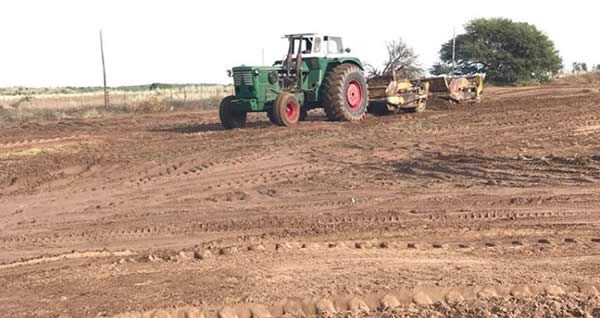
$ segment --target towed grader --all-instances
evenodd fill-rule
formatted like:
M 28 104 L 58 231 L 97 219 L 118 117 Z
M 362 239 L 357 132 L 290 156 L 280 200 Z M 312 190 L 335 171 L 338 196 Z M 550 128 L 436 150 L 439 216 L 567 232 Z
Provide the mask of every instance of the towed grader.
M 486 76 L 482 74 L 474 74 L 476 75 L 458 76 L 451 76 L 445 75 L 420 79 L 420 81 L 429 84 L 431 94 L 436 97 L 454 103 L 473 102 L 477 103 L 481 101 L 481 96 L 483 92 L 483 82 Z
M 282 126 L 290 127 L 305 119 L 309 110 L 322 107 L 328 119 L 334 121 L 357 121 L 362 119 L 367 111 L 379 114 L 385 114 L 397 111 L 421 112 L 425 109 L 430 87 L 441 83 L 438 79 L 406 80 L 389 77 L 379 77 L 366 80 L 363 73 L 365 68 L 359 59 L 350 55 L 350 49 L 345 49 L 341 38 L 310 33 L 285 35 L 289 45 L 287 55 L 281 60 L 268 67 L 238 66 L 229 71 L 234 83 L 235 95 L 225 97 L 220 104 L 219 115 L 222 125 L 227 129 L 240 128 L 245 127 L 247 112 L 265 112 L 272 123 Z M 472 91 L 459 86 L 464 98 Z M 453 80 L 447 87 L 452 89 L 455 85 Z M 477 97 L 481 94 L 476 89 Z
M 413 112 L 421 112 L 425 110 L 429 91 L 429 83 L 416 80 L 397 79 L 390 77 L 381 76 L 372 78 L 368 80 L 369 90 L 369 112 L 380 115 L 383 115 L 400 111 Z

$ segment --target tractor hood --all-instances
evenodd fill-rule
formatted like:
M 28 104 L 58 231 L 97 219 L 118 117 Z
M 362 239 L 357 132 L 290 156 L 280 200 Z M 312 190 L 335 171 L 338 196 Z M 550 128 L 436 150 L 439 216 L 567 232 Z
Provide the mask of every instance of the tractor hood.
M 282 68 L 278 66 L 239 66 L 233 68 L 231 74 L 233 78 L 233 82 L 237 99 L 255 99 L 259 101 L 263 101 L 267 100 L 267 95 L 270 95 L 274 91 L 279 92 L 279 72 Z
M 232 70 L 233 73 L 238 72 L 247 72 L 256 71 L 260 72 L 261 71 L 277 71 L 281 69 L 281 66 L 249 66 L 243 65 L 241 66 L 233 67 Z
M 280 70 L 280 67 L 258 66 L 240 66 L 232 68 L 232 75 L 234 82 L 234 86 L 243 86 L 241 85 L 250 86 L 254 86 L 257 84 L 256 80 L 263 74 L 267 74 L 272 72 L 276 75 L 278 70 Z

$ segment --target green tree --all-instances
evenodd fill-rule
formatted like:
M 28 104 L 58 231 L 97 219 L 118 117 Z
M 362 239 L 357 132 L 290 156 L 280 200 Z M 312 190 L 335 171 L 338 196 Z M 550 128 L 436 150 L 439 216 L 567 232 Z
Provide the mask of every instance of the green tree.
M 572 67 L 573 74 L 574 73 L 585 72 L 588 72 L 588 67 L 587 63 L 583 62 L 573 62 Z M 594 68 L 595 67 L 592 67 L 592 71 Z
M 550 39 L 533 25 L 521 22 L 514 22 L 510 19 L 500 18 L 483 19 L 474 19 L 465 26 L 466 33 L 456 36 L 456 73 L 462 74 L 477 73 L 485 73 L 489 81 L 510 83 L 523 80 L 547 80 L 562 68 L 562 60 Z M 453 40 L 451 39 L 443 44 L 439 54 L 442 62 L 448 64 L 452 63 Z
M 429 71 L 432 75 L 436 75 L 449 74 L 453 73 L 452 65 L 445 63 L 441 62 L 438 62 L 433 65 L 429 70 Z

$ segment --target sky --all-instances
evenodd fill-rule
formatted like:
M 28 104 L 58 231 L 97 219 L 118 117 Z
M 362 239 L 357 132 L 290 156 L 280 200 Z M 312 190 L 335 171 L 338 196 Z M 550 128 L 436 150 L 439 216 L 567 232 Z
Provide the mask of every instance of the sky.
M 600 2 L 577 0 L 566 1 L 482 0 L 477 1 L 445 0 L 416 1 L 350 0 L 255 1 L 239 0 L 197 1 L 173 0 L 169 1 L 57 0 L 1 0 L 0 5 L 0 86 L 98 86 L 103 84 L 98 30 L 103 29 L 108 86 L 144 84 L 156 82 L 169 83 L 230 83 L 225 70 L 237 65 L 262 65 L 262 51 L 267 65 L 285 55 L 286 44 L 281 35 L 291 33 L 315 32 L 343 37 L 345 46 L 364 62 L 379 66 L 386 59 L 385 43 L 400 38 L 415 50 L 423 67 L 428 68 L 437 61 L 440 45 L 452 37 L 454 27 L 459 34 L 469 20 L 481 17 L 503 17 L 534 24 L 553 40 L 568 69 L 574 61 L 600 65 L 600 41 L 595 39 L 600 28 Z

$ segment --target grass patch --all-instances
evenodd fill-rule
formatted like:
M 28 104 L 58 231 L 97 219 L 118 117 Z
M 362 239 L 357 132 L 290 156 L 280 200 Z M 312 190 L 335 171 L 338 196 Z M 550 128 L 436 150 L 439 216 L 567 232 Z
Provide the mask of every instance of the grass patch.
M 202 110 L 217 109 L 222 98 L 217 97 L 188 101 L 182 101 L 162 99 L 158 96 L 152 96 L 138 101 L 132 101 L 126 104 L 113 104 L 108 107 L 97 105 L 73 106 L 51 107 L 40 107 L 30 104 L 31 99 L 24 98 L 11 105 L 4 105 L 0 104 L 0 127 L 12 125 L 13 124 L 37 120 L 42 121 L 55 121 L 69 119 L 83 119 L 108 117 L 123 114 L 144 114 L 170 112 L 181 110 Z
M 83 146 L 91 145 L 93 142 L 88 141 L 84 142 L 69 142 L 58 144 L 53 144 L 41 146 L 37 146 L 25 149 L 19 149 L 4 151 L 0 155 L 0 159 L 22 159 L 35 157 L 45 155 L 59 153 L 70 154 L 79 152 Z

